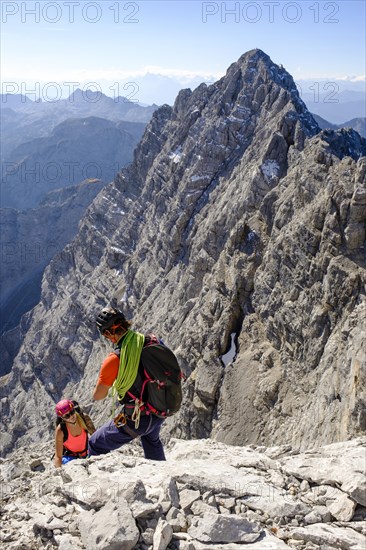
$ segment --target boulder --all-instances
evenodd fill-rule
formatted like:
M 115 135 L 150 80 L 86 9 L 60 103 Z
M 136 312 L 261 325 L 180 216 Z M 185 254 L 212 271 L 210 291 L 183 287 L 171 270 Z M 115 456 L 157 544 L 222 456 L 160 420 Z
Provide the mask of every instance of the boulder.
M 157 525 L 154 535 L 153 540 L 153 550 L 165 550 L 169 544 L 172 538 L 173 533 L 173 529 L 168 522 L 165 521 L 160 518 Z
M 366 537 L 350 528 L 321 524 L 313 524 L 315 525 L 290 529 L 291 537 L 296 540 L 301 540 L 307 543 L 311 542 L 321 547 L 338 548 L 348 550 L 360 550 L 366 547 Z
M 233 516 L 224 516 L 207 512 L 200 518 L 196 518 L 188 530 L 188 534 L 193 538 L 202 542 L 219 543 L 236 543 L 241 542 L 250 543 L 256 541 L 260 536 L 262 531 L 258 525 L 249 521 L 244 518 Z
M 287 457 L 280 460 L 284 471 L 301 479 L 305 479 L 314 483 L 331 485 L 339 487 L 355 501 L 364 506 L 366 505 L 366 470 L 365 453 L 366 437 L 361 437 L 350 442 L 343 442 L 330 445 L 325 448 L 307 452 L 305 455 Z
M 82 512 L 79 517 L 78 524 L 80 531 L 82 541 L 85 547 L 91 550 L 132 550 L 135 546 L 139 538 L 139 532 L 126 500 L 121 497 L 117 503 L 109 502 L 96 512 L 94 510 L 90 511 Z
M 356 502 L 344 494 L 343 496 L 333 501 L 334 502 L 327 507 L 332 516 L 339 521 L 346 522 L 351 520 L 354 514 L 356 506 Z

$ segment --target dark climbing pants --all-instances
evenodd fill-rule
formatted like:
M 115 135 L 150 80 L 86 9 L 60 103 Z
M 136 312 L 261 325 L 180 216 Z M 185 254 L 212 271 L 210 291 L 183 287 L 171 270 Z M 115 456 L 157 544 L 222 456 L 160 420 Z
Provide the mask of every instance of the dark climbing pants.
M 159 436 L 161 426 L 164 420 L 152 415 L 141 416 L 139 426 L 136 430 L 134 423 L 130 420 L 127 421 L 127 428 L 123 426 L 118 428 L 114 424 L 113 420 L 104 425 L 100 428 L 90 437 L 89 441 L 88 452 L 89 456 L 104 454 L 116 449 L 131 441 L 136 437 L 140 436 L 145 458 L 153 460 L 165 460 L 165 456 L 163 446 Z

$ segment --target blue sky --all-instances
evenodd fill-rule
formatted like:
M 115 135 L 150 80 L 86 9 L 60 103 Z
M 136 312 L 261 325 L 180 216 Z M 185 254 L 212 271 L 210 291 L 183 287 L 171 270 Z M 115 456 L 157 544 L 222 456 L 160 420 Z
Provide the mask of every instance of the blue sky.
M 203 2 L 195 0 L 189 1 L 108 1 L 3 1 L 1 5 L 1 63 L 2 91 L 20 91 L 41 87 L 41 91 L 47 83 L 57 82 L 64 93 L 71 89 L 65 82 L 81 83 L 93 82 L 109 95 L 108 88 L 112 86 L 122 95 L 126 82 L 135 82 L 143 102 L 149 97 L 149 80 L 143 77 L 147 73 L 165 76 L 187 85 L 195 81 L 212 81 L 223 75 L 229 65 L 245 52 L 257 47 L 265 51 L 275 63 L 282 64 L 297 80 L 328 79 L 342 79 L 361 82 L 365 77 L 365 2 L 359 1 L 258 1 Z M 51 97 L 52 91 L 48 87 L 47 94 Z M 165 92 L 160 85 L 160 94 Z

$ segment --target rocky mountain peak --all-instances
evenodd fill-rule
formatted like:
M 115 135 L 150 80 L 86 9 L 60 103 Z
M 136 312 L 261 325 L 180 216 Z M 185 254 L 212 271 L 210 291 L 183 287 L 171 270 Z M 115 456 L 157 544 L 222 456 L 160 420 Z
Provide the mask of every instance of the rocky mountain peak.
M 76 88 L 70 95 L 67 100 L 68 101 L 72 103 L 77 102 L 83 102 L 86 100 L 86 96 L 91 103 L 93 100 L 97 100 L 101 98 L 101 97 L 105 98 L 106 96 L 100 92 L 88 89 L 87 90 L 83 90 L 80 88 Z
M 228 69 L 226 74 L 221 80 L 210 86 L 203 84 L 194 90 L 181 90 L 174 105 L 174 113 L 178 116 L 185 117 L 193 105 L 197 111 L 204 108 L 209 100 L 217 102 L 220 106 L 218 111 L 229 116 L 234 107 L 237 111 L 258 113 L 262 110 L 270 111 L 271 115 L 284 109 L 287 104 L 289 113 L 293 109 L 293 116 L 301 119 L 307 135 L 313 135 L 319 131 L 319 127 L 310 114 L 300 97 L 293 78 L 284 68 L 273 63 L 268 55 L 258 49 L 254 49 L 241 56 L 238 61 L 232 64 Z
M 231 78 L 239 69 L 244 80 L 253 81 L 254 73 L 264 81 L 273 80 L 279 84 L 287 87 L 291 92 L 295 85 L 292 76 L 281 66 L 276 65 L 266 53 L 259 49 L 253 49 L 243 54 L 237 61 L 230 65 L 225 76 Z

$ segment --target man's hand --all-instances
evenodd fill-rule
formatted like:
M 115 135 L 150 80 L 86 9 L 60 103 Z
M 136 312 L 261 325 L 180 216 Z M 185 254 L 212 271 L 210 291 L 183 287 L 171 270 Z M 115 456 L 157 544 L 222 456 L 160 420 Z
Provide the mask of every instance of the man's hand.
M 102 384 L 98 383 L 95 388 L 94 390 L 93 397 L 94 400 L 101 400 L 105 398 L 108 394 L 108 392 L 111 386 L 109 386 Z

